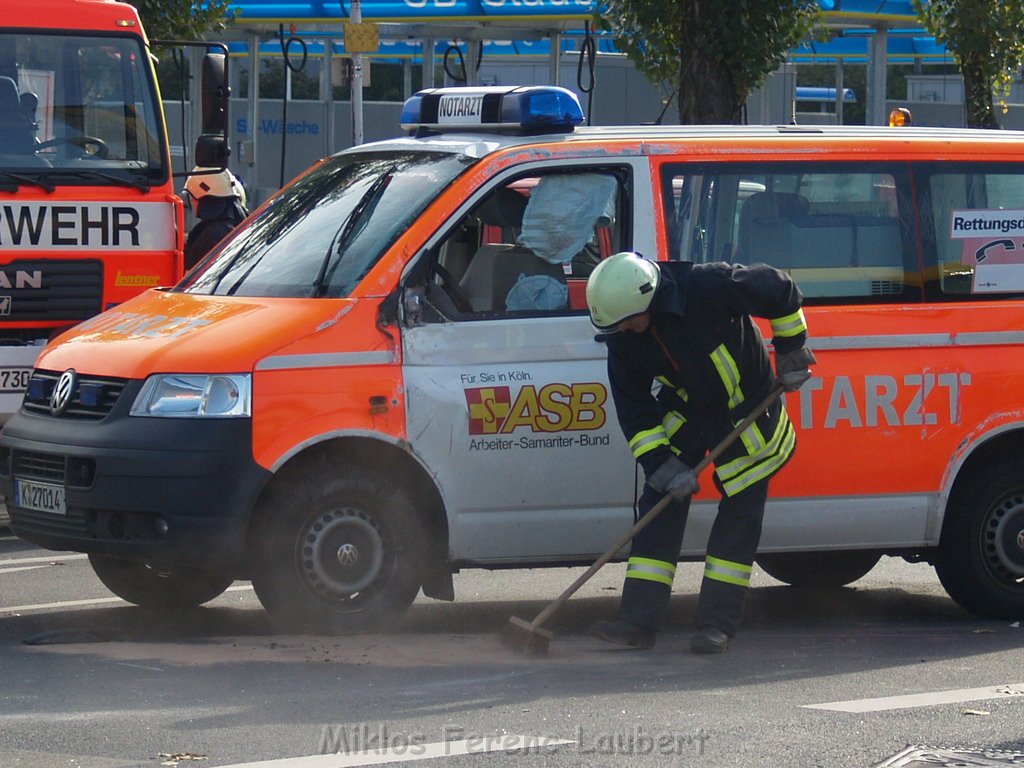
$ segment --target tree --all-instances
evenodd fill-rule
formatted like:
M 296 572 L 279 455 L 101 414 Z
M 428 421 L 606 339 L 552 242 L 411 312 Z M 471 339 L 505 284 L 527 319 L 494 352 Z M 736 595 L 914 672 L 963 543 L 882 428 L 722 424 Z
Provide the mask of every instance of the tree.
M 604 0 L 598 11 L 598 24 L 615 35 L 617 43 L 651 82 L 671 86 L 677 92 L 680 123 L 687 124 L 741 123 L 745 101 L 750 93 L 784 62 L 788 51 L 809 35 L 820 12 L 815 0 L 631 0 Z
M 1008 94 L 1016 72 L 1024 61 L 1024 39 L 1020 36 L 1024 25 L 1024 2 L 1020 0 L 931 0 L 926 4 L 921 0 L 914 0 L 914 6 L 926 28 L 953 53 L 964 79 L 966 112 L 968 127 L 1000 128 L 993 106 L 993 94 L 999 95 L 1001 103 Z
M 203 0 L 199 3 L 192 0 L 127 0 L 139 10 L 148 38 L 156 39 L 200 40 L 209 32 L 218 31 L 224 28 L 226 20 L 233 17 L 234 13 L 229 7 L 229 0 Z

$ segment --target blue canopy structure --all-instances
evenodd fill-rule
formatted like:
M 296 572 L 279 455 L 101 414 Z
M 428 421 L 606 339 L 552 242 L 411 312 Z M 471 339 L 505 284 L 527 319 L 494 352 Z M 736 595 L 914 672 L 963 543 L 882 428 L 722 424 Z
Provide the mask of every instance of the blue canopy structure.
M 291 36 L 302 39 L 306 55 L 322 58 L 321 100 L 330 105 L 334 58 L 351 58 L 352 64 L 339 76 L 351 78 L 351 104 L 354 144 L 362 140 L 363 61 L 405 64 L 405 90 L 412 88 L 412 65 L 426 61 L 443 62 L 446 76 L 453 77 L 446 63 L 458 58 L 467 85 L 477 85 L 478 69 L 464 63 L 510 56 L 548 62 L 549 82 L 560 82 L 564 54 L 579 53 L 582 67 L 586 38 L 602 53 L 618 53 L 611 35 L 593 29 L 594 12 L 604 0 L 361 0 L 354 15 L 353 0 L 228 0 L 233 16 L 228 32 L 233 57 L 249 57 L 250 89 L 258 87 L 261 57 L 282 57 L 282 39 Z M 836 88 L 842 87 L 844 96 L 836 105 L 840 122 L 842 103 L 855 100 L 843 84 L 842 63 L 865 64 L 869 73 L 864 107 L 869 125 L 885 122 L 886 65 L 899 62 L 950 62 L 947 50 L 923 30 L 912 0 L 818 0 L 821 16 L 820 25 L 829 39 L 807 41 L 790 51 L 790 63 L 836 63 Z M 440 73 L 439 67 L 422 67 L 422 87 L 432 87 Z M 260 100 L 249 100 L 248 125 L 256 126 Z M 334 136 L 332 110 L 326 109 L 326 136 Z
M 601 0 L 395 0 L 361 0 L 361 20 L 378 24 L 381 40 L 407 40 L 411 38 L 504 40 L 505 51 L 488 41 L 486 55 L 515 54 L 515 41 L 530 42 L 546 38 L 552 34 L 579 35 Z M 807 41 L 792 51 L 793 62 L 867 61 L 871 38 L 879 30 L 887 31 L 887 59 L 892 62 L 947 59 L 947 50 L 922 30 L 911 0 L 818 0 L 824 26 L 838 35 L 827 42 Z M 341 36 L 342 24 L 351 19 L 351 0 L 231 0 L 235 28 L 268 31 L 280 25 L 289 25 L 299 37 Z M 423 54 L 412 50 L 415 46 L 408 42 L 409 53 L 396 53 L 401 47 L 389 46 L 394 56 L 417 58 Z M 614 44 L 605 38 L 602 49 L 614 52 Z M 335 52 L 346 56 L 343 41 Z M 536 55 L 540 49 L 529 47 L 525 50 Z
M 382 22 L 473 20 L 487 21 L 524 19 L 558 21 L 576 20 L 583 21 L 591 17 L 600 0 L 449 0 L 363 0 L 361 7 L 363 20 Z M 310 23 L 344 20 L 350 17 L 350 0 L 235 0 L 230 6 L 238 12 L 239 22 Z M 919 22 L 911 0 L 819 0 L 819 6 L 829 22 L 905 24 L 913 26 Z
M 364 0 L 361 5 L 362 17 L 365 21 L 385 22 L 470 21 L 520 20 L 524 18 L 558 20 L 586 20 L 592 16 L 595 3 L 591 0 L 533 0 L 528 4 L 518 0 Z M 350 0 L 335 0 L 329 3 L 322 0 L 241 0 L 231 3 L 232 9 L 238 11 L 237 21 L 243 24 L 251 22 L 296 23 L 316 23 L 345 20 L 350 17 Z

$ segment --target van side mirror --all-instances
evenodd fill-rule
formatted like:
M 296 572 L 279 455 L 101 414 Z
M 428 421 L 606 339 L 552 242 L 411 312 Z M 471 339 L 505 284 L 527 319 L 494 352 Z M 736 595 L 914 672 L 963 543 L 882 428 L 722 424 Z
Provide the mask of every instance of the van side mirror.
M 202 134 L 225 134 L 227 127 L 228 105 L 230 90 L 227 78 L 226 57 L 223 53 L 207 53 L 202 59 L 201 86 Z
M 197 139 L 194 156 L 196 165 L 205 168 L 223 168 L 227 166 L 230 152 L 226 138 L 223 134 L 204 134 Z

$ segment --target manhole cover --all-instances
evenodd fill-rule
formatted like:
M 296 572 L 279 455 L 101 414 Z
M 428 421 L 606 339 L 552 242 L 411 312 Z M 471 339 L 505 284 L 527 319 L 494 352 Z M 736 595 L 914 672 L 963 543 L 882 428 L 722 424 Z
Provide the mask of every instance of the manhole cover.
M 947 766 L 951 768 L 980 768 L 990 766 L 1024 766 L 1024 752 L 1014 752 L 999 750 L 970 750 L 948 749 L 912 746 L 876 765 L 875 768 L 934 768 L 938 766 Z

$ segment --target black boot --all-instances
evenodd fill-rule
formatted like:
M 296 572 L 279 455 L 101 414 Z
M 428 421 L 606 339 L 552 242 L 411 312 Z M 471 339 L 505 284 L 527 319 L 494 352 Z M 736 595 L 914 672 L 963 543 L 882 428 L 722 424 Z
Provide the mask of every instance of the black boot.
M 698 630 L 691 640 L 690 648 L 691 652 L 698 654 L 715 654 L 725 652 L 728 648 L 730 638 L 722 631 L 714 627 L 705 627 Z
M 614 621 L 602 620 L 591 626 L 590 633 L 594 636 L 605 641 L 637 649 L 649 649 L 654 647 L 656 632 L 652 629 L 638 626 L 619 620 Z

